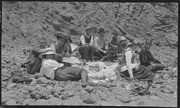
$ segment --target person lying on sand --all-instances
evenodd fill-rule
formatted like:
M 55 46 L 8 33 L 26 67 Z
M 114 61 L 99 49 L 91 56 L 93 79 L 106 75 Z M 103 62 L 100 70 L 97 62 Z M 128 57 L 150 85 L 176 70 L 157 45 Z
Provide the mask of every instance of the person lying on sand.
M 58 63 L 55 59 L 54 61 L 54 57 L 57 53 L 53 52 L 55 51 L 49 48 L 48 47 L 46 51 L 39 56 L 43 59 L 42 64 L 40 71 L 41 72 L 34 75 L 35 77 L 36 78 L 44 76 L 49 79 L 60 81 L 66 81 L 70 80 L 75 81 L 82 80 L 82 85 L 83 87 L 87 86 L 88 82 L 88 74 L 86 70 L 84 69 L 83 69 L 76 67 L 65 67 L 63 63 Z

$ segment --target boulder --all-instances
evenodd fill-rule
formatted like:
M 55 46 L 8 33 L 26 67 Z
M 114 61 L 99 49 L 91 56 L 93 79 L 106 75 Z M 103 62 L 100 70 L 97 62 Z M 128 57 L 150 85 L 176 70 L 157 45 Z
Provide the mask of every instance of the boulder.
M 36 82 L 38 83 L 47 84 L 49 83 L 49 80 L 44 77 L 39 77 L 41 78 L 38 78 Z
M 17 97 L 16 96 L 15 94 L 11 94 L 7 92 L 3 92 L 2 90 L 2 99 L 1 97 L 2 101 L 1 99 L 2 102 L 6 102 L 13 98 Z
M 39 96 L 37 89 L 36 91 L 34 91 L 30 93 L 30 97 L 34 99 L 35 97 L 35 99 L 39 99 L 40 98 L 40 94 Z
M 106 93 L 101 90 L 97 90 L 96 93 L 99 97 L 101 99 L 99 100 L 103 100 L 107 101 L 109 97 L 108 96 Z
M 143 101 L 139 101 L 138 100 L 137 105 L 145 105 L 145 102 Z
M 26 100 L 27 95 L 20 92 L 21 93 L 17 93 L 16 99 L 18 103 L 22 104 L 24 100 Z
M 36 83 L 36 79 L 32 79 L 34 80 L 30 83 L 30 86 L 34 86 L 38 83 Z
M 13 89 L 18 87 L 18 84 L 14 83 L 12 83 L 8 85 L 7 88 L 9 90 Z
M 157 96 L 153 95 L 149 97 L 152 99 L 157 100 L 160 98 Z
M 24 85 L 23 88 L 23 89 L 27 90 L 31 92 L 35 91 L 37 89 L 35 87 L 31 86 Z
M 50 103 L 54 105 L 61 105 L 62 103 L 61 99 L 57 98 L 51 98 L 49 99 L 49 103 Z
M 30 105 L 54 105 L 47 100 L 41 99 L 38 100 L 34 103 Z
M 89 84 L 85 89 L 88 93 L 92 93 L 90 92 L 94 91 L 94 87 L 93 86 L 89 86 Z
M 95 104 L 96 103 L 91 95 L 85 95 L 82 102 L 83 102 L 87 104 Z
M 8 105 L 17 105 L 17 102 L 13 99 L 11 99 L 4 104 Z
M 45 90 L 41 90 L 37 93 L 39 94 L 41 98 L 47 98 L 49 94 L 50 95 L 51 94 L 51 90 L 47 89 L 43 89 Z
M 28 105 L 35 102 L 33 99 L 29 98 L 30 99 L 26 99 L 22 104 L 23 105 Z
M 72 92 L 66 92 L 62 95 L 61 99 L 63 100 L 68 99 L 73 96 L 74 96 L 74 92 L 70 91 Z
M 45 88 L 41 87 L 38 83 L 37 85 L 33 87 L 37 90 L 43 90 Z
M 57 93 L 65 91 L 63 90 L 65 89 L 59 86 L 55 86 L 53 89 L 54 92 Z
M 115 106 L 111 104 L 110 103 L 105 101 L 101 101 L 100 104 L 102 106 Z

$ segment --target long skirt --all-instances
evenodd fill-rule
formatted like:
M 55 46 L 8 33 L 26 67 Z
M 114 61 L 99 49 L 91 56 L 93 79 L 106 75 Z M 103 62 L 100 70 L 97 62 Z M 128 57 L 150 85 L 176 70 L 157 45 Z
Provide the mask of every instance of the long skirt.
M 83 71 L 83 69 L 76 67 L 66 67 L 64 68 L 60 68 L 55 71 L 55 80 L 60 81 L 65 81 L 69 80 L 76 81 L 81 79 L 81 74 Z
M 145 66 L 140 65 L 138 70 L 132 69 L 134 77 L 134 79 L 136 79 L 142 81 L 152 81 L 154 76 L 154 75 L 150 68 Z M 129 79 L 129 75 L 130 76 L 127 70 L 123 72 L 120 72 L 120 75 L 126 79 Z
M 160 64 L 156 64 L 148 66 L 140 65 L 138 70 L 133 69 L 132 72 L 133 70 L 134 79 L 137 79 L 141 81 L 152 81 L 154 76 L 155 72 L 159 70 L 163 70 L 164 68 L 164 66 Z M 127 70 L 125 71 L 120 73 L 121 75 L 122 76 L 127 79 L 129 78 L 129 74 Z

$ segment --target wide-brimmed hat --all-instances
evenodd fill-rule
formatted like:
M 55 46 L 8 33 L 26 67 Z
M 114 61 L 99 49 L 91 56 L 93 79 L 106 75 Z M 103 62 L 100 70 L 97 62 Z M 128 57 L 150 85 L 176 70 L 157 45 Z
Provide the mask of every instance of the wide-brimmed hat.
M 51 48 L 48 48 L 44 49 L 43 53 L 39 55 L 39 57 L 44 58 L 45 55 L 56 55 L 58 53 L 54 52 L 55 51 Z
M 66 34 L 61 32 L 57 32 L 59 33 L 54 33 L 54 35 L 55 35 L 57 39 L 62 39 L 66 40 Z
M 72 40 L 70 36 L 66 36 L 66 41 L 68 41 L 69 40 L 71 44 L 72 42 Z
M 105 32 L 105 29 L 104 28 L 100 28 L 98 32 L 98 34 L 102 32 Z

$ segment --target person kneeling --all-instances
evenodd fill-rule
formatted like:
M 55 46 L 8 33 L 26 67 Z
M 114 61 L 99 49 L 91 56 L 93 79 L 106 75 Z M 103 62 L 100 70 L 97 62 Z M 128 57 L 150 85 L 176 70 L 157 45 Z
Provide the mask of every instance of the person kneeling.
M 44 52 L 44 53 L 39 56 L 42 58 L 43 58 L 42 65 L 40 71 L 40 73 L 37 73 L 35 76 L 35 78 L 41 77 L 45 76 L 45 77 L 53 80 L 62 81 L 66 81 L 70 80 L 75 81 L 82 80 L 82 86 L 85 87 L 87 86 L 88 79 L 88 75 L 86 70 L 84 69 L 83 69 L 76 67 L 64 67 L 64 64 L 63 63 L 59 63 L 55 60 L 53 59 L 56 54 L 58 54 L 53 51 L 54 50 L 49 49 Z

